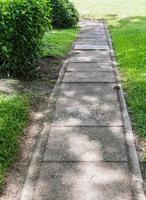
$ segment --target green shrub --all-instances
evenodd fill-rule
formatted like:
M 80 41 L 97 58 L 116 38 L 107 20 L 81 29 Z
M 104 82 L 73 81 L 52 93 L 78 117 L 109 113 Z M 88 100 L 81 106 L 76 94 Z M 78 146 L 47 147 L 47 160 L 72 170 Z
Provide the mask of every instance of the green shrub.
M 9 72 L 10 75 L 25 76 L 31 75 L 35 70 L 37 66 L 37 58 L 38 58 L 41 40 L 47 27 L 50 23 L 49 17 L 50 15 L 50 0 L 1 0 L 0 3 L 0 71 Z
M 52 25 L 56 28 L 67 28 L 76 26 L 78 21 L 79 21 L 79 17 L 78 13 L 73 4 L 73 3 L 68 0 L 50 0 L 52 10 L 51 11 L 52 21 Z

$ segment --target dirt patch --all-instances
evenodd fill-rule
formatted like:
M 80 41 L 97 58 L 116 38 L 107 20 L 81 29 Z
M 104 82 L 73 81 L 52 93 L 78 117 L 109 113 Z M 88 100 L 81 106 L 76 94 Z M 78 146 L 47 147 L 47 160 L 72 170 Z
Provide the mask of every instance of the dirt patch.
M 40 114 L 47 109 L 48 105 L 48 101 L 51 94 L 53 88 L 56 82 L 63 60 L 64 59 L 58 58 L 46 58 L 39 61 L 39 65 L 40 67 L 38 75 L 35 79 L 26 81 L 22 80 L 12 79 L 5 79 L 7 78 L 0 79 L 0 92 L 8 94 L 18 93 L 21 94 L 26 94 L 30 95 L 32 100 L 31 113 L 31 119 L 28 126 L 24 131 L 23 137 L 20 143 L 21 143 L 20 150 L 15 161 L 8 172 L 6 176 L 5 184 L 0 190 L 0 200 L 16 200 L 20 199 L 20 197 L 23 185 L 29 165 L 31 158 L 32 153 L 39 138 L 39 134 L 42 129 L 42 121 L 44 120 L 44 116 Z

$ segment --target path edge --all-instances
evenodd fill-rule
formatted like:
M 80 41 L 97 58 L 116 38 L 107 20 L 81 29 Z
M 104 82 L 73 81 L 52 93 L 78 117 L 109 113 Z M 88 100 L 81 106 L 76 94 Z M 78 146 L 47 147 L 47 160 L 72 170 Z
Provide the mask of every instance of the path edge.
M 42 114 L 45 114 L 45 121 L 43 122 L 43 126 L 41 130 L 40 130 L 38 134 L 39 136 L 38 142 L 37 143 L 32 154 L 31 158 L 27 171 L 23 185 L 21 194 L 20 199 L 21 200 L 33 200 L 37 183 L 40 173 L 41 165 L 42 165 L 41 161 L 43 156 L 44 156 L 45 149 L 51 128 L 51 123 L 53 118 L 54 112 L 53 112 L 55 109 L 57 100 L 59 95 L 60 89 L 61 84 L 68 64 L 70 59 L 71 54 L 74 44 L 74 42 L 73 42 L 67 58 L 63 61 L 59 74 L 59 76 L 51 93 L 51 95 L 48 99 L 48 109 Z
M 134 200 L 146 200 L 146 197 L 144 192 L 144 188 L 142 175 L 138 157 L 136 149 L 135 140 L 135 139 L 132 128 L 130 116 L 129 115 L 127 106 L 126 101 L 124 95 L 123 88 L 121 82 L 120 75 L 117 68 L 116 58 L 113 47 L 112 39 L 110 33 L 109 33 L 107 24 L 105 20 L 103 20 L 103 22 L 105 29 L 109 46 L 110 47 L 111 55 L 112 60 L 117 84 L 118 85 L 120 89 L 117 91 L 121 109 L 122 117 L 124 125 L 124 131 L 127 145 L 128 149 L 128 154 L 130 162 L 129 167 L 130 167 L 131 179 L 132 191 L 134 195 Z

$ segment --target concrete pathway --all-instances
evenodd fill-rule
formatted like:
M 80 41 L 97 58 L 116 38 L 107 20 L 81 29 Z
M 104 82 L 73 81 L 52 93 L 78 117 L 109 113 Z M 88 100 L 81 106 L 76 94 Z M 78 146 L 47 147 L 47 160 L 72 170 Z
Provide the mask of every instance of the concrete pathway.
M 33 197 L 34 200 L 120 200 L 145 199 L 140 182 L 141 178 L 138 162 L 135 152 L 132 134 L 128 140 L 126 127 L 124 123 L 123 109 L 121 106 L 119 91 L 120 87 L 116 72 L 112 55 L 112 51 L 105 27 L 103 23 L 85 20 L 80 22 L 81 31 L 73 49 L 68 63 L 64 77 L 60 86 L 60 90 L 56 106 L 44 155 L 41 159 L 41 167 L 39 176 Z M 28 199 L 25 190 L 25 195 L 22 196 L 22 199 Z M 135 166 L 133 166 L 132 155 L 135 160 Z M 129 150 L 129 145 L 131 145 L 132 150 Z M 135 167 L 137 170 L 135 175 Z

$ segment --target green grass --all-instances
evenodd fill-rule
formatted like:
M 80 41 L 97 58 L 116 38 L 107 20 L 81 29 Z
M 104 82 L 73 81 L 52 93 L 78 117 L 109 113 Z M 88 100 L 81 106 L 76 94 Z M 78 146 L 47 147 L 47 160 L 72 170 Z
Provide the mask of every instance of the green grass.
M 4 95 L 0 94 L 0 185 L 3 183 L 6 171 L 7 171 L 10 165 L 14 160 L 17 154 L 19 147 L 19 141 L 23 129 L 26 125 L 28 118 L 29 105 L 28 102 L 27 98 L 23 96 L 13 95 Z
M 140 136 L 146 137 L 146 1 L 144 0 L 86 0 L 88 1 L 80 0 L 73 0 L 76 6 L 80 13 L 81 17 L 100 19 L 105 19 L 109 26 L 109 30 L 111 33 L 113 44 L 116 54 L 116 59 L 119 64 L 119 70 L 122 76 L 124 89 L 126 93 L 126 98 L 128 105 L 129 111 L 131 115 L 133 127 L 137 134 Z
M 41 54 L 42 57 L 52 56 L 55 57 L 64 57 L 69 51 L 72 45 L 76 38 L 78 31 L 79 33 L 79 28 L 74 28 L 76 29 L 69 29 L 55 30 L 46 32 L 46 33 L 43 39 L 43 44 Z
M 146 136 L 146 18 L 132 18 L 128 19 L 119 21 L 119 25 L 115 27 L 111 27 L 111 31 L 114 47 L 116 52 L 117 60 L 120 66 L 119 67 L 121 74 L 123 78 L 123 85 L 126 92 L 127 93 L 126 98 L 128 103 L 128 107 L 132 117 L 133 127 L 137 133 L 141 136 Z

